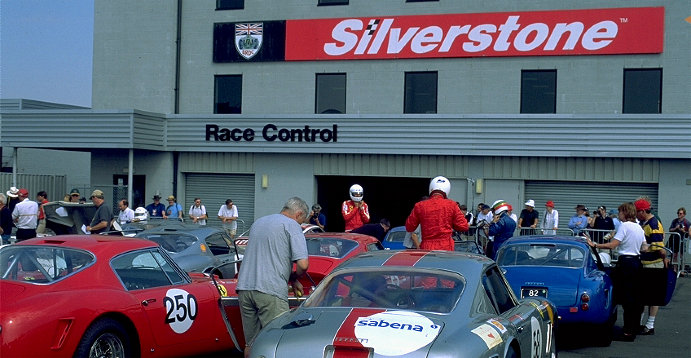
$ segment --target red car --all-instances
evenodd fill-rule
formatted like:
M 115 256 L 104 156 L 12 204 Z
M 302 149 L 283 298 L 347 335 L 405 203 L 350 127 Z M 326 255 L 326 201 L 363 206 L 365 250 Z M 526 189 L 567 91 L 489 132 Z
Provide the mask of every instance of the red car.
M 337 266 L 348 259 L 364 252 L 381 250 L 385 249 L 377 239 L 371 236 L 362 234 L 338 232 L 305 233 L 309 258 L 309 267 L 306 275 L 299 279 L 305 289 L 305 294 L 309 294 L 318 283 Z M 248 240 L 247 236 L 236 239 L 235 243 L 240 254 L 244 253 Z
M 244 347 L 239 316 L 233 318 L 234 324 L 228 324 L 228 315 L 238 315 L 238 310 L 227 295 L 234 294 L 235 281 L 231 280 L 219 281 L 203 274 L 187 274 L 155 243 L 147 240 L 110 236 L 90 235 L 74 235 L 33 239 L 0 248 L 0 357 L 156 357 L 189 356 Z

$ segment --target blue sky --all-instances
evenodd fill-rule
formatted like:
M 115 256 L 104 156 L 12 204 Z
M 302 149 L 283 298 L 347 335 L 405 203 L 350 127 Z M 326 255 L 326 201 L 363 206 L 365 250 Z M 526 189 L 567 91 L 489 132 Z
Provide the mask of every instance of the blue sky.
M 0 0 L 0 98 L 23 98 L 91 107 L 93 35 L 93 0 Z

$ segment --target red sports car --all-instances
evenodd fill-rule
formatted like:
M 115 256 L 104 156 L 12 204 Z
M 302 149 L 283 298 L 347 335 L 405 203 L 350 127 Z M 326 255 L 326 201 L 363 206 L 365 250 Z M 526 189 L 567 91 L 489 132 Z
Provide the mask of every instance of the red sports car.
M 238 313 L 228 296 L 235 293 L 233 280 L 218 281 L 202 274 L 189 274 L 181 270 L 169 256 L 155 243 L 147 240 L 101 235 L 74 235 L 32 239 L 0 249 L 0 357 L 156 357 L 189 356 L 244 347 L 238 316 L 233 318 L 234 324 L 229 324 L 228 315 Z
M 385 249 L 377 239 L 371 236 L 362 234 L 338 232 L 305 233 L 309 258 L 309 267 L 307 273 L 300 280 L 305 289 L 305 294 L 309 294 L 316 285 L 328 274 L 341 263 L 352 257 L 364 252 L 381 250 Z M 247 236 L 236 239 L 237 250 L 240 254 L 244 253 L 248 240 Z

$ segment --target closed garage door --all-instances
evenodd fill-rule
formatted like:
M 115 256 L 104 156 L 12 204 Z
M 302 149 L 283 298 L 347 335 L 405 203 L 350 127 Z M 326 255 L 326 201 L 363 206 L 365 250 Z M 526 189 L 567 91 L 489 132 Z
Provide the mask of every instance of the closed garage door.
M 535 199 L 536 208 L 540 213 L 541 221 L 544 216 L 546 201 L 551 200 L 555 202 L 555 209 L 559 211 L 559 228 L 568 228 L 569 219 L 575 214 L 575 205 L 582 204 L 588 207 L 592 216 L 600 205 L 604 205 L 608 210 L 615 209 L 624 202 L 632 202 L 640 196 L 648 196 L 653 204 L 653 208 L 657 208 L 658 196 L 658 184 L 625 184 L 603 183 L 577 182 L 537 181 L 525 181 L 525 200 Z M 520 209 L 515 211 L 518 216 L 524 205 L 519 205 Z
M 206 208 L 209 218 L 206 225 L 221 226 L 221 222 L 218 218 L 218 212 L 221 206 L 225 204 L 225 200 L 230 198 L 237 207 L 238 211 L 239 219 L 244 221 L 244 225 L 240 221 L 238 225 L 238 234 L 248 229 L 254 219 L 254 175 L 199 174 L 186 174 L 186 191 L 185 218 L 193 202 L 194 198 L 199 197 Z

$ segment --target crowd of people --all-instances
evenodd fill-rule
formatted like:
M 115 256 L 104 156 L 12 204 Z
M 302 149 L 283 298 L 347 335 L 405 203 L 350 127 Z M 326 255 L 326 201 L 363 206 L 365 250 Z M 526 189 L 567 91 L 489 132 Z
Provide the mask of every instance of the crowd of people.
M 314 204 L 310 209 L 304 200 L 294 196 L 288 200 L 278 214 L 267 215 L 256 220 L 249 230 L 248 244 L 238 276 L 238 291 L 248 355 L 255 336 L 271 319 L 288 310 L 289 286 L 296 296 L 302 296 L 303 289 L 298 279 L 307 271 L 309 264 L 305 238 L 301 224 L 310 223 L 324 229 L 327 220 L 319 204 Z M 641 289 L 637 274 L 642 267 L 662 268 L 667 265 L 664 246 L 664 230 L 660 221 L 653 213 L 651 202 L 646 198 L 640 198 L 634 202 L 622 203 L 616 212 L 600 205 L 592 219 L 585 205 L 577 205 L 568 225 L 575 235 L 585 235 L 588 245 L 600 249 L 616 249 L 618 253 L 618 291 L 622 292 L 624 315 L 624 339 L 631 341 L 639 334 L 653 334 L 658 307 L 648 307 L 648 317 L 644 325 L 639 324 L 644 307 L 636 299 L 636 292 Z M 482 230 L 489 239 L 484 250 L 487 256 L 494 258 L 504 242 L 512 237 L 518 226 L 523 234 L 554 234 L 558 230 L 559 214 L 553 201 L 545 202 L 545 214 L 541 219 L 533 200 L 527 200 L 519 216 L 514 215 L 512 206 L 504 200 L 497 200 L 491 205 L 479 203 L 475 215 L 463 205 L 449 198 L 451 183 L 446 177 L 438 176 L 430 181 L 428 195 L 415 204 L 405 222 L 406 235 L 404 245 L 411 249 L 454 251 L 454 233 L 474 234 L 472 230 Z M 41 206 L 49 201 L 45 190 L 38 193 L 35 201 L 29 199 L 28 189 L 12 187 L 6 195 L 0 194 L 0 233 L 4 245 L 8 242 L 14 225 L 18 242 L 36 236 L 39 227 L 45 227 L 46 216 Z M 392 224 L 385 218 L 376 223 L 370 223 L 370 214 L 362 186 L 355 184 L 349 188 L 349 199 L 343 202 L 341 211 L 345 224 L 345 231 L 370 235 L 382 240 Z M 127 200 L 120 200 L 118 206 L 120 210 L 115 220 L 110 206 L 106 205 L 103 191 L 96 189 L 89 196 L 97 209 L 86 230 L 93 234 L 109 230 L 113 220 L 123 224 L 143 218 L 137 213 L 143 208 L 131 209 Z M 161 195 L 153 195 L 153 202 L 144 208 L 145 219 L 153 217 L 183 219 L 182 207 L 171 194 L 167 199 L 169 206 L 160 203 Z M 224 228 L 232 237 L 236 236 L 238 209 L 229 198 L 219 209 L 218 216 Z M 209 215 L 200 198 L 195 198 L 188 211 L 188 217 L 194 224 L 205 225 Z M 690 223 L 686 218 L 686 208 L 677 209 L 677 218 L 673 221 L 668 231 L 679 233 L 679 240 L 688 236 Z M 77 189 L 73 189 L 65 198 L 68 202 L 79 202 L 82 197 Z M 599 230 L 588 236 L 588 228 Z

